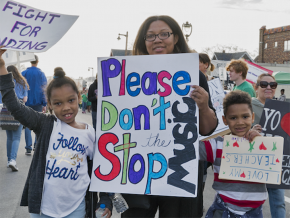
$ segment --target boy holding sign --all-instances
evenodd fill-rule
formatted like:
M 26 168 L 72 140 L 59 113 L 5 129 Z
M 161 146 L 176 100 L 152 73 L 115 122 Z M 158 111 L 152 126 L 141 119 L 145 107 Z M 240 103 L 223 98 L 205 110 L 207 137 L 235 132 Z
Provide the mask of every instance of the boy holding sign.
M 266 185 L 262 183 L 245 182 L 241 181 L 225 180 L 218 178 L 220 170 L 224 138 L 218 137 L 207 141 L 200 142 L 199 150 L 200 156 L 200 160 L 213 163 L 214 167 L 214 180 L 213 187 L 217 192 L 216 198 L 213 204 L 209 209 L 206 216 L 207 218 L 214 217 L 225 217 L 225 214 L 228 218 L 237 217 L 254 217 L 259 218 L 263 217 L 262 212 L 262 205 L 267 198 L 267 194 Z M 237 90 L 226 95 L 223 103 L 224 113 L 223 120 L 226 126 L 227 124 L 233 135 L 246 138 L 251 142 L 255 137 L 261 135 L 255 130 L 251 130 L 251 126 L 254 121 L 254 114 L 252 108 L 250 96 L 247 93 Z

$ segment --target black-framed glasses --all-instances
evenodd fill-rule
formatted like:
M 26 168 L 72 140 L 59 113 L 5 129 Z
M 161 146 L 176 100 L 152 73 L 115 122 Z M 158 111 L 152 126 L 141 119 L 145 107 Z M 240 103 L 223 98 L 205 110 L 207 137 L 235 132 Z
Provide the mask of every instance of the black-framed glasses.
M 163 33 L 155 34 L 148 34 L 144 36 L 144 39 L 149 42 L 151 42 L 155 40 L 157 35 L 159 39 L 162 40 L 169 38 L 173 33 L 167 32 L 161 32 Z
M 270 82 L 264 81 L 260 81 L 258 85 L 262 88 L 267 88 L 269 84 L 271 88 L 272 89 L 276 89 L 278 84 L 276 83 L 278 82 Z

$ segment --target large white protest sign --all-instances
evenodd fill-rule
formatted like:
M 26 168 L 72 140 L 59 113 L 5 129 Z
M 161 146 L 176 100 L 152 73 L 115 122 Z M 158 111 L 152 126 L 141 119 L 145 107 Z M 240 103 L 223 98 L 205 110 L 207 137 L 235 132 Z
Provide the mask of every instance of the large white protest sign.
M 223 122 L 222 116 L 224 115 L 223 110 L 223 100 L 225 96 L 224 92 L 220 79 L 216 78 L 216 79 L 208 81 L 208 83 L 211 99 L 212 104 L 216 112 L 216 113 L 218 120 L 218 125 L 216 129 L 211 135 L 212 136 L 200 136 L 200 140 L 208 139 L 209 137 L 211 138 L 219 133 L 223 132 L 230 129 L 223 123 Z M 231 131 L 229 131 L 228 132 L 224 132 L 227 133 Z
M 270 74 L 272 75 L 273 71 L 270 70 L 260 66 L 256 64 L 249 61 L 245 60 L 247 62 L 248 66 L 248 68 L 249 68 L 247 73 L 246 80 L 251 83 L 256 83 L 258 76 L 265 73 Z
M 90 190 L 107 192 L 145 194 L 152 195 L 182 196 L 193 197 L 197 195 L 197 178 L 199 153 L 198 146 L 198 107 L 190 97 L 190 85 L 199 85 L 199 59 L 198 54 L 171 54 L 166 55 L 129 56 L 104 58 L 98 58 L 98 79 L 97 140 Z
M 221 165 L 220 168 L 219 179 L 237 180 L 251 182 L 255 182 L 271 184 L 280 184 L 281 180 L 283 155 L 283 149 L 284 137 L 255 137 L 253 141 L 251 142 L 244 138 L 232 135 L 228 135 L 224 137 L 224 140 Z
M 42 52 L 46 51 L 59 41 L 76 21 L 78 16 L 65 15 L 41 10 L 14 1 L 0 0 L 0 45 L 6 45 L 5 49 L 33 52 Z

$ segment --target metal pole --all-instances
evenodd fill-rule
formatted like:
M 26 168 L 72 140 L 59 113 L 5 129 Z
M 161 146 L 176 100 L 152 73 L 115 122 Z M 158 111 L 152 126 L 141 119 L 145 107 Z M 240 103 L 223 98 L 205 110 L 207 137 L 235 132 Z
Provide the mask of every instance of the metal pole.
M 125 55 L 127 55 L 127 51 L 128 37 L 128 30 L 126 33 L 126 44 L 125 51 Z
M 92 77 L 95 77 L 93 76 L 94 74 L 94 68 L 92 68 Z
M 20 64 L 20 56 L 19 58 L 20 53 L 17 51 L 16 50 L 17 62 L 17 67 L 19 72 L 21 73 Z

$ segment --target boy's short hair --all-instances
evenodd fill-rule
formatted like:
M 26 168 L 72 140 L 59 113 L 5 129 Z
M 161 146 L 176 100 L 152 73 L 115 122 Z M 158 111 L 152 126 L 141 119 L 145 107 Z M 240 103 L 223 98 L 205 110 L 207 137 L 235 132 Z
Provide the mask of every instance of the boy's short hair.
M 237 60 L 235 60 L 233 59 L 226 68 L 227 71 L 230 71 L 231 66 L 235 71 L 237 73 L 241 73 L 242 71 L 242 78 L 245 79 L 246 79 L 247 74 L 248 70 L 248 68 L 247 64 L 243 59 Z
M 35 59 L 35 61 L 31 61 L 31 64 L 37 64 L 39 59 L 38 60 L 38 56 L 36 55 L 34 55 Z
M 285 92 L 285 89 L 281 89 L 281 92 Z
M 252 113 L 253 113 L 251 97 L 250 96 L 247 92 L 245 92 L 238 90 L 234 90 L 236 91 L 232 91 L 226 95 L 223 101 L 223 105 L 224 115 L 226 118 L 226 114 L 228 110 L 228 109 L 231 105 L 238 104 L 247 104 Z

